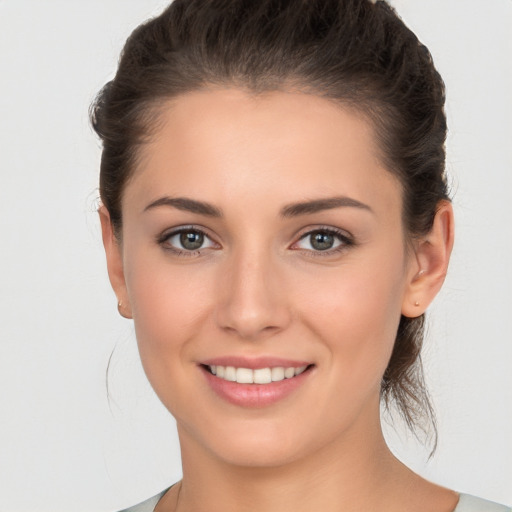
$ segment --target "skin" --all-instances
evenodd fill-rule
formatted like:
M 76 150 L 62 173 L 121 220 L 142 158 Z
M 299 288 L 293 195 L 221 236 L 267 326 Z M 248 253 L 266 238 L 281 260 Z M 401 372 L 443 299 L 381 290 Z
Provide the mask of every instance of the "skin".
M 382 435 L 379 414 L 380 383 L 390 356 L 401 314 L 413 317 L 423 313 L 443 283 L 453 242 L 453 216 L 450 203 L 441 203 L 430 235 L 411 244 L 402 226 L 400 182 L 382 165 L 372 127 L 361 115 L 318 97 L 295 92 L 272 92 L 257 96 L 238 89 L 211 89 L 185 94 L 162 106 L 162 123 L 141 151 L 140 165 L 124 190 L 122 243 L 114 238 L 107 210 L 102 206 L 100 213 L 110 279 L 124 316 L 133 318 L 143 366 L 157 395 L 177 420 L 182 452 L 184 479 L 161 499 L 156 511 L 200 511 L 213 508 L 226 511 L 309 511 L 314 510 L 453 511 L 458 495 L 419 478 L 391 455 Z M 206 359 L 228 355 L 273 356 L 311 361 L 314 367 L 303 384 L 288 397 L 268 407 L 249 409 L 226 402 L 211 390 L 197 364 Z M 363 203 L 365 207 L 346 205 L 293 216 L 281 215 L 287 204 L 342 196 Z M 163 204 L 146 209 L 161 197 L 186 198 L 209 203 L 223 213 L 217 218 Z M 177 227 L 201 228 L 208 236 L 199 252 L 185 251 L 177 236 L 164 238 Z M 323 229 L 337 230 L 343 238 L 334 237 L 336 251 L 316 251 L 308 232 Z

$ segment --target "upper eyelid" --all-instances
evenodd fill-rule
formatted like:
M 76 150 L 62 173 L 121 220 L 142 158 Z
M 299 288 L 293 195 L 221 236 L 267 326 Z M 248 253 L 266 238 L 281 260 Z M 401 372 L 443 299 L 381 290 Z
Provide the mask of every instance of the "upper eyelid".
M 299 231 L 299 233 L 295 235 L 298 241 L 311 234 L 317 232 L 326 232 L 331 233 L 340 237 L 352 240 L 354 238 L 352 234 L 346 230 L 338 228 L 331 226 L 324 226 L 320 225 L 318 226 L 308 227 L 303 229 Z
M 164 241 L 171 237 L 183 232 L 191 231 L 195 231 L 200 233 L 207 237 L 211 240 L 217 243 L 213 236 L 211 235 L 209 230 L 201 226 L 195 225 L 182 225 L 184 226 L 179 226 L 167 229 L 160 233 L 157 237 L 157 241 Z
M 326 232 L 331 233 L 343 239 L 353 242 L 354 237 L 351 233 L 343 229 L 332 226 L 320 225 L 304 227 L 294 235 L 294 240 L 291 245 L 292 246 L 309 235 L 316 232 Z M 220 244 L 217 240 L 218 237 L 212 236 L 207 228 L 199 225 L 182 225 L 167 229 L 157 236 L 157 240 L 159 243 L 163 243 L 171 237 L 182 232 L 191 231 L 199 232 L 216 244 Z
M 208 234 L 207 230 L 196 226 L 181 226 L 166 230 L 158 236 L 156 237 L 156 241 L 164 250 L 169 251 L 175 254 L 183 257 L 185 256 L 194 256 L 200 254 L 200 252 L 209 249 L 215 249 L 215 247 L 220 245 L 215 239 Z M 183 232 L 194 232 L 201 233 L 204 237 L 210 241 L 211 245 L 207 247 L 202 247 L 195 249 L 187 249 L 183 247 L 176 246 L 168 241 Z
M 353 235 L 346 231 L 341 229 L 328 226 L 317 226 L 319 227 L 310 228 L 306 231 L 302 233 L 290 247 L 291 250 L 301 251 L 312 255 L 328 257 L 329 255 L 333 255 L 356 245 Z M 298 247 L 294 249 L 293 247 L 312 234 L 319 232 L 325 232 L 334 235 L 341 242 L 340 246 L 324 250 L 323 251 L 311 249 L 306 249 Z

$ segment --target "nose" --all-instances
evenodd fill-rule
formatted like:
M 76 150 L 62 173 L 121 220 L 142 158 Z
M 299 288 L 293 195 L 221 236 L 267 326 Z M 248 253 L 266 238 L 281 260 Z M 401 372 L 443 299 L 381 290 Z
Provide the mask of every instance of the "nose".
M 287 289 L 284 282 L 284 277 L 270 255 L 261 252 L 247 251 L 243 254 L 235 255 L 226 262 L 226 270 L 221 277 L 219 285 L 219 299 L 217 303 L 216 320 L 220 328 L 246 340 L 258 340 L 277 333 L 283 330 L 289 325 L 291 318 Z

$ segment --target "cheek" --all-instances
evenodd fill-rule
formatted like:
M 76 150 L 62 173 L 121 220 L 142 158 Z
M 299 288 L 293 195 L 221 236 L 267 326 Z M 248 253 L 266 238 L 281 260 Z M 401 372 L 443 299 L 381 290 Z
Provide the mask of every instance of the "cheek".
M 202 383 L 193 380 L 197 378 L 194 359 L 194 347 L 201 329 L 208 329 L 210 314 L 210 301 L 215 295 L 211 293 L 212 279 L 199 269 L 193 271 L 163 263 L 148 265 L 146 260 L 143 265 L 138 265 L 137 272 L 133 272 L 129 280 L 129 288 L 137 342 L 143 368 L 147 377 L 157 396 L 177 420 L 183 421 L 189 412 L 189 405 L 197 401 L 194 393 Z
M 329 360 L 334 368 L 330 375 L 343 380 L 349 389 L 361 389 L 367 386 L 371 388 L 380 387 L 380 382 L 391 355 L 400 319 L 404 282 L 404 271 L 400 263 L 380 261 L 370 265 L 350 265 L 336 270 L 323 288 L 328 291 L 311 293 L 302 308 L 304 318 L 310 329 L 315 331 L 316 337 L 323 340 L 330 354 Z
M 127 277 L 128 288 L 141 359 L 151 382 L 158 373 L 167 374 L 168 366 L 176 366 L 186 358 L 190 340 L 197 334 L 198 325 L 204 325 L 211 309 L 212 289 L 212 279 L 208 267 L 196 267 L 173 265 L 160 256 L 151 258 L 147 254 L 134 255 L 130 262 Z

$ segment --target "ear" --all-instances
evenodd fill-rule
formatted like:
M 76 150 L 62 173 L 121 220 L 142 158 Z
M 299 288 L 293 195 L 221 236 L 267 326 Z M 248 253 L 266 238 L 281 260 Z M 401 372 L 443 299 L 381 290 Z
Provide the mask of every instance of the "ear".
M 102 205 L 98 211 L 101 224 L 103 244 L 105 249 L 109 279 L 112 287 L 118 299 L 118 309 L 120 314 L 126 318 L 132 318 L 131 307 L 129 301 L 124 275 L 122 253 L 122 248 L 114 233 L 109 213 L 106 207 Z
M 439 203 L 431 231 L 415 243 L 413 256 L 409 271 L 407 286 L 402 305 L 402 314 L 407 317 L 414 318 L 424 313 L 439 291 L 445 279 L 454 240 L 454 226 L 453 209 L 450 201 L 444 200 Z

